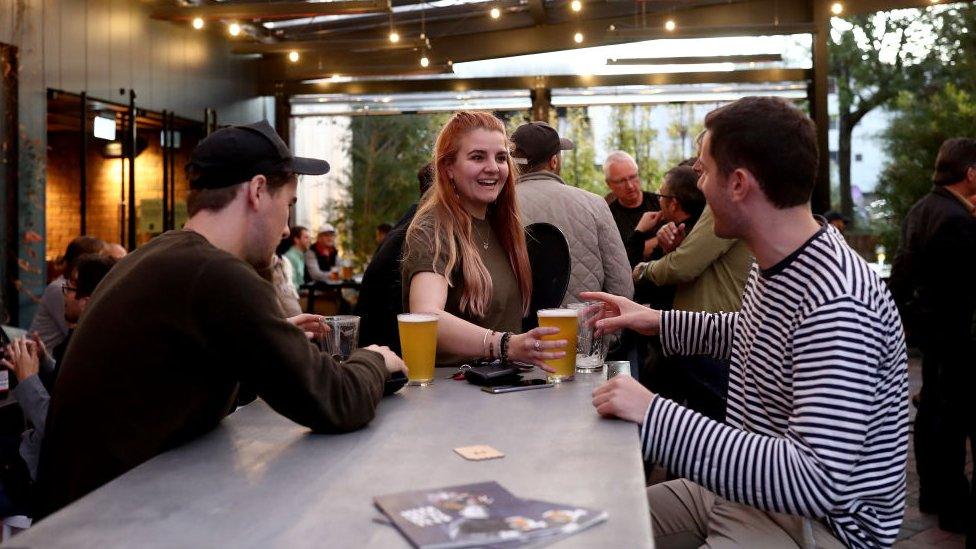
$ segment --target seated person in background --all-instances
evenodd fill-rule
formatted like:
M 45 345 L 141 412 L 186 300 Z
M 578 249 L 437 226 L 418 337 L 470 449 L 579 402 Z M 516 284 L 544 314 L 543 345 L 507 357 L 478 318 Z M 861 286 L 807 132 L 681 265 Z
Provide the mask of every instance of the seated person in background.
M 305 254 L 308 250 L 311 242 L 309 232 L 305 227 L 299 226 L 290 227 L 289 233 L 285 239 L 278 245 L 278 250 L 284 247 L 284 251 L 279 254 L 290 263 L 291 269 L 291 277 L 292 285 L 297 289 L 301 288 L 307 281 Z
M 626 326 L 645 334 L 660 333 L 667 354 L 703 354 L 731 360 L 727 424 L 719 423 L 654 394 L 626 376 L 619 376 L 594 391 L 593 403 L 600 415 L 615 416 L 638 423 L 644 458 L 684 478 L 650 486 L 648 494 L 656 543 L 663 547 L 735 546 L 742 547 L 890 547 L 898 534 L 905 506 L 908 414 L 906 349 L 898 311 L 885 285 L 833 227 L 820 224 L 812 214 L 809 200 L 815 184 L 818 154 L 814 124 L 807 115 L 783 98 L 747 97 L 713 111 L 704 118 L 706 131 L 698 163 L 699 185 L 714 212 L 716 236 L 743 239 L 756 258 L 739 313 L 660 312 L 608 294 L 585 295 L 605 301 L 605 318 L 596 321 L 597 331 L 613 331 Z
M 437 364 L 447 366 L 474 357 L 504 357 L 545 367 L 543 360 L 564 356 L 566 340 L 542 341 L 541 336 L 558 332 L 556 328 L 538 328 L 517 336 L 511 333 L 521 329 L 521 320 L 529 306 L 532 283 L 524 232 L 520 222 L 515 189 L 515 175 L 503 123 L 490 113 L 479 111 L 459 111 L 447 122 L 438 135 L 435 147 L 435 181 L 433 189 L 425 195 L 407 233 L 402 272 L 404 306 L 408 312 L 438 315 Z
M 388 346 L 395 352 L 400 353 L 400 345 L 397 315 L 404 312 L 402 285 L 400 268 L 406 232 L 417 211 L 418 204 L 414 203 L 408 209 L 387 236 L 368 265 L 362 279 L 361 287 L 354 314 L 360 317 L 360 344 L 375 344 Z M 420 198 L 432 187 L 434 174 L 432 164 L 428 163 L 417 172 Z
M 220 129 L 198 143 L 187 166 L 189 219 L 184 229 L 161 234 L 122 260 L 100 284 L 74 334 L 59 371 L 49 411 L 38 474 L 39 517 L 49 514 L 157 455 L 213 429 L 234 407 L 240 384 L 246 384 L 279 413 L 318 432 L 344 432 L 365 426 L 373 417 L 390 372 L 405 370 L 401 359 L 384 347 L 355 350 L 346 362 L 337 363 L 307 340 L 323 330 L 320 319 L 310 314 L 282 319 L 271 285 L 255 269 L 266 269 L 276 244 L 287 232 L 288 207 L 295 202 L 298 174 L 323 174 L 329 169 L 326 161 L 294 157 L 267 121 Z
M 340 261 L 335 243 L 336 235 L 335 229 L 330 223 L 325 223 L 317 235 L 316 242 L 305 253 L 304 259 L 306 271 L 310 280 L 315 281 L 327 281 L 331 268 L 339 266 Z
M 1 364 L 14 372 L 19 384 L 12 391 L 24 414 L 27 427 L 22 436 L 20 454 L 26 465 L 32 480 L 36 478 L 38 462 L 50 397 L 57 374 L 57 366 L 72 334 L 73 329 L 62 344 L 49 355 L 42 341 L 35 336 L 33 340 L 25 338 L 13 342 Z M 63 314 L 70 325 L 76 324 L 84 312 L 96 287 L 116 262 L 110 257 L 94 254 L 87 254 L 80 257 L 64 285 L 65 309 Z
M 291 262 L 276 254 L 272 256 L 270 280 L 275 290 L 276 298 L 280 307 L 284 318 L 288 318 L 302 314 L 302 310 L 300 300 L 300 296 L 296 288 L 293 283 L 293 272 Z
M 46 347 L 52 349 L 66 338 L 69 328 L 65 321 L 64 314 L 64 301 L 62 289 L 67 273 L 74 269 L 76 260 L 82 255 L 101 252 L 106 244 L 100 239 L 86 235 L 74 238 L 69 244 L 62 259 L 64 269 L 61 275 L 52 281 L 45 289 L 29 328 L 29 332 L 37 332 Z

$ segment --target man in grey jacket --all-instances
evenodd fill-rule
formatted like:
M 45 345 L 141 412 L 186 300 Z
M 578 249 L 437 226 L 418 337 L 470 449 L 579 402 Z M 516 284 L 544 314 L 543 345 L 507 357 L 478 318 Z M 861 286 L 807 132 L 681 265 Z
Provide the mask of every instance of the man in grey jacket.
M 571 257 L 571 276 L 563 304 L 580 301 L 578 293 L 598 289 L 605 292 L 629 298 L 633 296 L 633 282 L 626 253 L 607 203 L 602 197 L 587 191 L 567 185 L 560 177 L 561 163 L 560 151 L 573 149 L 574 145 L 569 139 L 560 138 L 555 129 L 543 122 L 532 122 L 521 125 L 511 136 L 515 147 L 513 157 L 521 172 L 516 186 L 523 225 L 540 222 L 550 223 L 560 229 L 567 238 Z

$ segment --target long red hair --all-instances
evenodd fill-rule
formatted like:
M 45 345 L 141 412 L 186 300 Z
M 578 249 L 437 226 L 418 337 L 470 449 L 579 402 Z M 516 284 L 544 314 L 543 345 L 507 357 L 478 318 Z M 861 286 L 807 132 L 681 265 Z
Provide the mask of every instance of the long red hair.
M 508 138 L 503 123 L 491 113 L 482 111 L 459 111 L 452 116 L 439 133 L 434 150 L 434 187 L 426 194 L 407 233 L 407 255 L 411 252 L 411 244 L 420 234 L 432 228 L 434 257 L 440 257 L 443 246 L 447 246 L 446 255 L 447 261 L 442 274 L 451 283 L 450 275 L 457 265 L 461 264 L 463 287 L 460 308 L 462 312 L 480 318 L 486 316 L 493 291 L 491 276 L 480 255 L 473 236 L 471 216 L 464 208 L 448 176 L 447 167 L 456 162 L 461 140 L 469 132 L 478 129 L 501 133 L 508 144 Z M 516 166 L 508 156 L 508 176 L 496 200 L 488 208 L 486 218 L 507 255 L 520 291 L 524 315 L 528 311 L 531 295 L 531 273 L 526 246 L 524 230 L 521 224 L 515 188 Z M 420 227 L 429 221 L 433 227 Z

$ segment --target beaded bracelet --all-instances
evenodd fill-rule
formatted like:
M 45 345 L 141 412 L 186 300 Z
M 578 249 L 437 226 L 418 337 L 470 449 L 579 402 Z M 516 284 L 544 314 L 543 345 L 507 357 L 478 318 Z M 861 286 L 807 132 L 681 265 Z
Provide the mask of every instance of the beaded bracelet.
M 512 335 L 511 332 L 505 332 L 502 336 L 500 342 L 500 357 L 503 362 L 508 360 L 508 346 L 509 340 Z

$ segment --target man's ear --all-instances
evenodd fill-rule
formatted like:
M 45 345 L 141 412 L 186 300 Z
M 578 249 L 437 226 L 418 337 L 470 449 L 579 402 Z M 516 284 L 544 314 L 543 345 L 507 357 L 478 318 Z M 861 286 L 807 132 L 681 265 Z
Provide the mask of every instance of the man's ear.
M 266 200 L 269 194 L 268 191 L 267 180 L 265 176 L 260 174 L 254 176 L 248 183 L 246 189 L 248 197 L 248 205 L 256 210 L 260 200 Z
M 729 198 L 734 202 L 743 202 L 748 198 L 751 193 L 755 191 L 758 184 L 753 175 L 748 170 L 741 168 L 736 168 L 729 176 L 727 182 L 727 188 L 729 193 Z
M 561 158 L 559 154 L 551 156 L 548 163 L 548 170 L 554 172 L 559 172 L 561 165 Z

